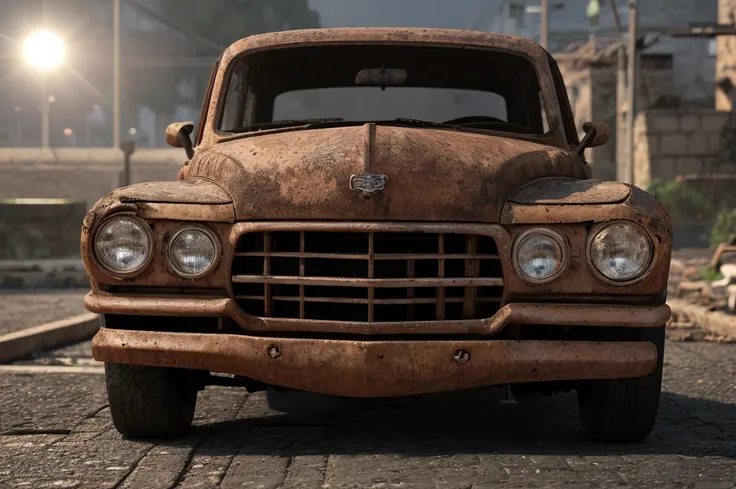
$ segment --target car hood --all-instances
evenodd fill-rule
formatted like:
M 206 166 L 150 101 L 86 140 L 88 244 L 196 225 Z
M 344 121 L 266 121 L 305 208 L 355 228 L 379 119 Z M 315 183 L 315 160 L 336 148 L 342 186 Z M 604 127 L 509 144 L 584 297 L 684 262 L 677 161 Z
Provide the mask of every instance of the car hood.
M 237 220 L 317 219 L 324 220 L 409 220 L 498 222 L 504 203 L 524 184 L 543 177 L 587 178 L 590 174 L 582 159 L 570 152 L 554 147 L 510 138 L 450 130 L 367 125 L 290 131 L 247 136 L 196 152 L 190 167 L 190 178 L 201 177 L 217 182 L 232 197 Z M 385 189 L 368 196 L 350 188 L 351 175 L 382 174 L 388 177 Z

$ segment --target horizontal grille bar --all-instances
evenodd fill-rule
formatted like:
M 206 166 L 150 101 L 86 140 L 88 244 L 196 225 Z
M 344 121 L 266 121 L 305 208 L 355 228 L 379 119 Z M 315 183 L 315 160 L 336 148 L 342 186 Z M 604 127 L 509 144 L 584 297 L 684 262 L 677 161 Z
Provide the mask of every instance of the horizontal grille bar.
M 367 254 L 318 253 L 282 252 L 273 252 L 269 253 L 259 252 L 239 252 L 234 254 L 237 257 L 258 257 L 263 258 L 267 256 L 277 258 L 305 258 L 363 260 L 373 260 L 377 261 L 386 260 L 405 260 L 409 259 L 416 260 L 459 259 L 499 259 L 499 255 L 489 254 L 385 254 L 376 254 L 372 256 Z
M 303 285 L 326 286 L 387 288 L 426 287 L 503 287 L 503 279 L 478 277 L 468 278 L 418 278 L 396 279 L 372 279 L 329 277 L 270 276 L 248 275 L 235 275 L 231 278 L 234 283 L 253 284 L 290 285 Z
M 299 302 L 303 300 L 304 302 L 327 303 L 332 302 L 350 304 L 369 304 L 372 300 L 372 304 L 381 305 L 410 304 L 433 304 L 437 303 L 437 298 L 417 298 L 395 299 L 373 299 L 326 297 L 309 297 L 287 296 L 275 296 L 270 299 L 277 301 L 286 301 Z M 253 295 L 235 296 L 236 300 L 265 300 L 265 296 Z M 477 302 L 482 303 L 500 302 L 500 297 L 482 297 L 477 299 Z M 456 298 L 445 298 L 444 303 L 464 303 L 464 298 L 458 297 Z

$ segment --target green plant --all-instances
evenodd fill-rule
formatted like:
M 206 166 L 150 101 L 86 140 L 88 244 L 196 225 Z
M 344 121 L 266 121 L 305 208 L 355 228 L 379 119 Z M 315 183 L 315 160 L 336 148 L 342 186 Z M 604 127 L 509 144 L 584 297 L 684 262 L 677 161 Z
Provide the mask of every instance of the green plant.
M 698 273 L 702 279 L 708 282 L 713 282 L 724 278 L 722 274 L 709 266 L 705 266 L 698 269 Z
M 728 241 L 733 235 L 736 235 L 736 209 L 721 210 L 717 215 L 711 234 L 711 246 L 716 247 L 721 243 Z
M 649 183 L 647 191 L 656 197 L 664 204 L 673 220 L 688 219 L 701 219 L 707 214 L 711 207 L 711 204 L 706 197 L 697 190 L 689 186 L 685 183 L 673 181 L 654 180 Z

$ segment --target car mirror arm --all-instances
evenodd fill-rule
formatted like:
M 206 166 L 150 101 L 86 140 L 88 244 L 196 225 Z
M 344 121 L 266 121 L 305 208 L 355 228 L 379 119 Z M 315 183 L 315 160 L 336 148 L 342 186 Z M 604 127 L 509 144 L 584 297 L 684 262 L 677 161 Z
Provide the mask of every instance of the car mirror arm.
M 596 122 L 587 122 L 582 126 L 585 132 L 585 136 L 575 150 L 575 153 L 582 157 L 586 148 L 597 147 L 606 144 L 610 137 L 610 130 L 607 124 Z
M 184 148 L 189 159 L 190 159 L 194 156 L 193 143 L 191 139 L 191 134 L 194 128 L 194 124 L 191 122 L 180 122 L 171 124 L 167 127 L 166 134 L 166 141 L 170 146 Z

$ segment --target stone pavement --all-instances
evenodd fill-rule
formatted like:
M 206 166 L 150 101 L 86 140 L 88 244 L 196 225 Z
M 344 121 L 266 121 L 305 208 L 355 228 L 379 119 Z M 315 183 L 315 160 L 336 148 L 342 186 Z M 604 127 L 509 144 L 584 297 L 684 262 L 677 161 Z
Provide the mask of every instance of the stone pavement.
M 0 373 L 0 487 L 117 489 L 222 488 L 388 488 L 647 487 L 730 488 L 736 486 L 736 344 L 667 343 L 665 385 L 659 420 L 652 436 L 640 445 L 594 445 L 582 439 L 574 394 L 534 398 L 518 404 L 501 404 L 498 390 L 385 401 L 354 401 L 322 400 L 298 414 L 274 413 L 267 408 L 263 393 L 249 395 L 239 388 L 210 387 L 200 394 L 193 433 L 177 441 L 123 439 L 112 427 L 101 374 Z M 36 362 L 68 364 L 68 357 L 83 358 L 90 346 L 83 344 L 49 354 Z M 312 397 L 296 396 L 303 402 L 315 403 Z
M 5 334 L 46 323 L 86 313 L 82 300 L 90 288 L 81 288 L 79 289 L 53 290 L 0 290 L 0 335 Z

